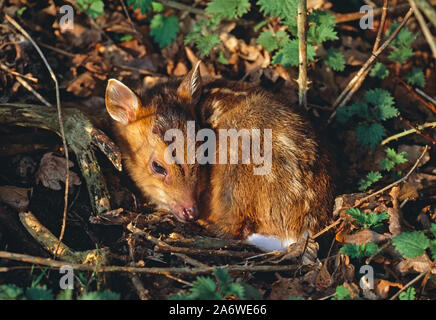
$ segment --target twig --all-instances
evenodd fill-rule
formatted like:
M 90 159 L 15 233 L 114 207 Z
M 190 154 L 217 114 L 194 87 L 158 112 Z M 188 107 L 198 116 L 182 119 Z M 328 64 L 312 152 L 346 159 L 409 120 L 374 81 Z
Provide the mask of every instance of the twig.
M 344 218 L 338 218 L 337 220 L 316 234 L 311 237 L 311 239 L 315 239 L 326 232 L 340 223 L 343 219 Z
M 37 51 L 47 68 L 49 72 L 51 77 L 55 84 L 56 98 L 56 103 L 58 115 L 58 119 L 61 136 L 64 149 L 65 157 L 66 176 L 65 179 L 64 205 L 63 216 L 63 221 L 60 234 L 58 243 L 58 247 L 59 247 L 64 235 L 66 224 L 66 220 L 68 205 L 69 176 L 69 160 L 68 149 L 65 136 L 63 124 L 62 113 L 60 102 L 60 95 L 58 82 L 56 76 L 51 68 L 44 55 L 39 47 L 28 33 L 12 18 L 5 13 L 5 18 L 10 23 L 16 28 L 30 41 Z
M 423 277 L 428 273 L 431 271 L 424 271 L 408 283 L 402 288 L 393 296 L 388 300 L 394 300 L 403 292 L 412 285 Z
M 427 0 L 416 0 L 416 3 L 420 10 L 424 12 L 424 13 L 431 22 L 436 29 L 436 11 L 434 7 L 432 5 L 436 5 L 435 1 L 433 0 L 431 1 L 431 5 Z
M 384 29 L 386 18 L 388 6 L 388 0 L 384 0 L 384 2 L 382 10 L 382 14 L 379 27 L 374 45 L 372 50 L 372 54 L 374 54 L 378 50 Z M 369 67 L 361 76 L 348 93 L 341 102 L 340 105 L 345 105 L 358 90 L 359 89 L 366 78 L 371 69 Z
M 418 88 L 416 88 L 415 91 L 422 96 L 428 100 L 433 104 L 436 105 L 436 100 L 428 95 L 420 89 Z
M 436 127 L 436 122 L 432 122 L 430 123 L 425 123 L 416 127 L 391 136 L 387 138 L 381 142 L 381 145 L 385 145 L 390 142 L 398 139 L 402 137 L 419 131 L 429 127 Z
M 133 31 L 136 35 L 138 39 L 141 43 L 143 43 L 143 39 L 141 33 L 140 35 L 136 28 L 129 14 L 125 3 L 124 0 L 120 0 L 120 2 L 123 8 L 125 14 Z
M 157 0 L 157 2 L 159 2 L 169 7 L 176 9 L 185 11 L 196 14 L 204 16 L 206 16 L 204 10 L 196 8 L 177 2 L 169 0 Z
M 11 69 L 4 64 L 0 62 L 0 68 L 11 74 L 19 77 L 24 78 L 30 81 L 37 83 L 38 81 L 38 79 L 34 77 L 25 75 L 23 75 Z
M 436 45 L 433 36 L 430 31 L 426 24 L 425 20 L 417 6 L 415 0 L 408 0 L 408 1 L 410 5 L 413 9 L 414 10 L 414 14 L 421 28 L 425 38 L 429 45 L 432 52 L 434 58 L 436 59 Z
M 299 76 L 297 81 L 299 89 L 299 106 L 304 107 L 307 111 L 307 46 L 306 40 L 307 20 L 307 5 L 306 0 L 298 0 L 297 26 L 298 30 L 297 35 L 299 43 Z
M 374 258 L 375 257 L 382 251 L 388 247 L 391 243 L 391 241 L 388 241 L 388 242 L 379 248 L 378 249 L 378 250 L 367 259 L 366 259 L 365 263 L 368 264 L 372 263 L 371 262 Z
M 380 47 L 376 52 L 372 53 L 370 57 L 361 68 L 349 83 L 342 93 L 340 95 L 333 104 L 332 107 L 334 109 L 342 103 L 343 99 L 359 80 L 365 74 L 366 70 L 370 68 L 376 59 L 393 40 L 406 23 L 412 14 L 414 9 L 409 9 L 403 20 L 399 26 L 395 30 L 391 35 Z M 331 115 L 328 121 L 330 123 L 333 118 L 336 114 L 335 110 Z
M 59 261 L 47 258 L 36 257 L 24 254 L 14 253 L 4 251 L 0 251 L 0 258 L 46 266 L 57 269 L 68 264 L 76 271 L 90 271 L 98 273 L 103 273 L 120 272 L 131 273 L 164 274 L 169 273 L 194 275 L 212 273 L 216 266 L 200 268 L 172 267 L 143 267 L 102 266 L 98 265 L 80 264 L 70 263 L 63 261 Z M 295 265 L 279 265 L 257 266 L 235 265 L 221 265 L 220 268 L 224 268 L 229 272 L 272 272 L 277 271 L 286 272 L 294 271 L 296 267 Z
M 49 102 L 41 95 L 35 90 L 30 85 L 27 81 L 23 79 L 19 76 L 16 76 L 16 80 L 26 89 L 32 93 L 35 97 L 45 105 L 49 107 L 53 107 L 53 105 Z
M 398 77 L 396 77 L 395 80 L 401 83 L 416 99 L 422 103 L 430 110 L 435 114 L 436 114 L 436 106 L 420 97 L 413 89 L 413 88 Z
M 408 179 L 408 178 L 411 174 L 416 168 L 428 149 L 428 145 L 426 145 L 423 152 L 422 153 L 416 161 L 412 168 L 410 169 L 406 175 L 389 185 L 365 197 L 357 201 L 357 203 L 353 206 L 356 207 L 358 206 L 362 203 L 370 198 L 374 197 L 374 196 L 384 192 L 385 191 Z

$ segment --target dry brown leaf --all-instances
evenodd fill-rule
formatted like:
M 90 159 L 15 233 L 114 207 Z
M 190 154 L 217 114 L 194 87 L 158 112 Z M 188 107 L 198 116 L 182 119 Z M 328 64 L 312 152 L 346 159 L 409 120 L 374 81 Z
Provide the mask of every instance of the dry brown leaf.
M 13 186 L 0 186 L 0 201 L 8 205 L 14 209 L 19 212 L 27 210 L 29 203 L 29 193 L 31 190 L 31 188 L 21 188 Z
M 344 236 L 343 241 L 344 243 L 349 244 L 358 244 L 370 242 L 378 243 L 383 241 L 390 237 L 380 234 L 376 232 L 369 229 L 364 229 L 352 235 L 349 234 Z
M 82 97 L 87 97 L 94 93 L 96 82 L 91 73 L 87 71 L 83 73 L 69 84 L 66 90 L 68 92 L 70 92 L 77 96 Z
M 379 299 L 385 299 L 388 297 L 391 287 L 396 287 L 400 289 L 404 286 L 400 283 L 395 283 L 387 280 L 381 279 L 375 281 L 375 292 L 377 295 Z
M 396 186 L 391 189 L 392 190 L 388 193 L 392 198 L 393 208 L 387 208 L 387 210 L 386 210 L 389 215 L 389 230 L 393 237 L 401 233 L 402 229 L 401 224 L 401 214 L 399 206 L 398 199 L 400 192 L 400 187 Z
M 52 152 L 44 154 L 41 160 L 39 169 L 36 176 L 36 183 L 42 182 L 45 187 L 54 190 L 61 190 L 60 182 L 65 182 L 66 171 L 65 168 L 65 159 L 54 155 Z M 80 185 L 81 183 L 80 179 L 76 173 L 69 171 L 69 186 Z M 72 161 L 69 161 L 69 167 L 72 167 L 74 165 Z
M 350 263 L 349 257 L 346 255 L 340 254 L 336 256 L 335 263 L 335 271 L 332 275 L 333 281 L 332 283 L 338 284 L 347 281 L 353 281 L 353 280 L 355 276 L 355 269 L 354 265 Z
M 327 264 L 323 264 L 325 265 L 322 265 L 315 279 L 314 283 L 316 290 L 321 291 L 323 291 L 330 287 L 332 283 L 332 278 L 327 268 Z
M 271 300 L 282 300 L 288 298 L 289 296 L 298 297 L 305 297 L 304 288 L 299 278 L 293 278 L 295 279 L 287 278 L 283 278 L 276 274 L 278 280 L 271 285 L 271 293 L 268 299 Z
M 432 264 L 433 264 L 431 260 L 426 254 L 423 255 L 418 257 L 412 258 L 407 258 L 401 261 L 396 267 L 397 270 L 403 275 L 407 274 L 408 273 L 419 273 L 426 272 L 432 269 Z M 431 271 L 433 272 L 431 273 L 436 273 L 436 269 Z

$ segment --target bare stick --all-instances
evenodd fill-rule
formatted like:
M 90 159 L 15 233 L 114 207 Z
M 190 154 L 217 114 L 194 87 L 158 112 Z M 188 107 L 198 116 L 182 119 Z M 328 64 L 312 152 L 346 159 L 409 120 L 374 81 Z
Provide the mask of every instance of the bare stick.
M 24 78 L 30 81 L 37 83 L 38 81 L 38 79 L 34 77 L 25 75 L 23 75 L 11 69 L 2 63 L 0 61 L 0 68 L 4 70 L 9 73 L 19 77 Z
M 159 274 L 165 275 L 166 273 L 185 274 L 191 275 L 212 273 L 216 266 L 200 268 L 172 267 L 147 267 L 134 267 L 108 266 L 70 263 L 63 261 L 59 261 L 51 259 L 31 256 L 30 255 L 0 251 L 0 258 L 45 266 L 57 269 L 69 264 L 74 270 L 87 271 L 92 271 L 98 273 L 108 273 L 115 272 L 136 273 Z M 223 265 L 219 267 L 224 268 L 230 272 L 276 272 L 274 271 L 290 272 L 296 269 L 296 265 L 278 265 L 258 266 L 236 265 Z
M 434 7 L 432 6 L 436 5 L 436 1 L 434 0 L 429 1 L 425 0 L 416 0 L 416 3 L 420 10 L 424 12 L 428 19 L 433 25 L 436 29 L 436 11 Z
M 410 5 L 413 9 L 414 10 L 414 14 L 421 28 L 426 40 L 428 43 L 432 52 L 434 58 L 436 59 L 436 45 L 432 34 L 427 26 L 423 16 L 418 8 L 416 3 L 415 0 L 408 0 Z
M 59 238 L 58 247 L 62 241 L 64 235 L 66 224 L 66 220 L 68 205 L 69 176 L 69 160 L 68 149 L 65 136 L 62 117 L 62 112 L 60 102 L 60 95 L 58 82 L 56 77 L 54 73 L 41 50 L 32 38 L 14 19 L 5 14 L 5 18 L 10 23 L 16 28 L 30 41 L 37 51 L 47 68 L 49 72 L 51 77 L 55 84 L 56 96 L 56 103 L 58 115 L 58 119 L 61 136 L 64 149 L 65 157 L 66 176 L 65 181 L 64 205 L 63 216 L 63 221 Z
M 431 97 L 420 89 L 418 88 L 416 88 L 415 91 L 420 95 L 428 100 L 435 105 L 436 105 L 436 101 L 435 99 Z
M 412 285 L 423 277 L 428 273 L 428 271 L 424 271 L 408 283 L 402 288 L 393 296 L 389 299 L 392 300 L 394 300 L 403 292 Z
M 423 152 L 422 153 L 413 166 L 408 172 L 407 174 L 393 183 L 357 201 L 357 203 L 353 206 L 355 207 L 359 206 L 362 203 L 370 198 L 374 197 L 374 196 L 384 192 L 385 191 L 391 188 L 408 179 L 410 175 L 416 168 L 428 149 L 428 145 L 426 145 Z
M 329 230 L 337 225 L 343 220 L 342 218 L 338 218 L 337 220 L 316 234 L 311 237 L 311 239 L 315 239 Z
M 53 105 L 49 102 L 41 95 L 34 89 L 30 85 L 28 82 L 19 76 L 16 76 L 16 80 L 26 89 L 32 93 L 35 97 L 45 105 L 49 107 L 53 107 Z
M 378 31 L 376 39 L 372 50 L 372 54 L 373 54 L 378 50 L 380 42 L 381 41 L 385 23 L 387 14 L 388 6 L 388 0 L 384 0 L 384 2 L 382 10 L 382 14 Z M 361 86 L 370 71 L 369 67 L 362 75 L 354 85 L 352 88 L 345 97 L 340 104 L 341 105 L 345 105 L 358 90 Z
M 297 29 L 298 27 L 297 35 L 299 43 L 299 76 L 297 81 L 299 89 L 299 107 L 304 107 L 307 111 L 307 45 L 306 40 L 307 18 L 307 5 L 306 0 L 298 0 Z
M 143 42 L 143 38 L 142 37 L 137 30 L 129 14 L 125 3 L 124 0 L 120 0 L 120 2 L 123 8 L 125 14 L 130 24 L 133 31 L 136 35 L 138 39 L 141 43 Z
M 381 145 L 385 145 L 390 142 L 396 140 L 400 138 L 408 135 L 422 130 L 429 127 L 436 127 L 436 122 L 433 122 L 429 123 L 425 123 L 422 125 L 420 125 L 415 128 L 398 133 L 387 138 L 381 142 Z
M 196 14 L 204 16 L 206 16 L 204 10 L 198 9 L 191 6 L 186 5 L 181 3 L 169 0 L 156 0 L 159 2 L 169 7 L 180 10 L 185 11 Z
M 376 59 L 393 40 L 404 26 L 412 14 L 414 9 L 409 9 L 403 20 L 399 26 L 395 30 L 391 35 L 380 47 L 375 53 L 372 53 L 370 57 L 353 78 L 348 84 L 347 86 L 333 104 L 332 107 L 334 109 L 341 104 L 342 105 L 343 99 L 359 80 L 369 67 L 371 67 Z M 330 123 L 333 118 L 336 114 L 335 110 L 330 117 L 328 121 Z

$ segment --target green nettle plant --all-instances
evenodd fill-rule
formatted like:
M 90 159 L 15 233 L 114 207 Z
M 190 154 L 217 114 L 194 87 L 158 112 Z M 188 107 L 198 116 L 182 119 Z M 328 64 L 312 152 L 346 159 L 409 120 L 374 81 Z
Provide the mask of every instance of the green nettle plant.
M 198 276 L 189 292 L 178 294 L 170 298 L 172 300 L 195 300 L 199 299 L 212 300 L 222 300 L 232 296 L 241 299 L 262 299 L 262 296 L 258 290 L 247 284 L 239 282 L 235 282 L 225 269 L 221 268 L 215 268 L 213 272 L 215 280 L 209 277 Z

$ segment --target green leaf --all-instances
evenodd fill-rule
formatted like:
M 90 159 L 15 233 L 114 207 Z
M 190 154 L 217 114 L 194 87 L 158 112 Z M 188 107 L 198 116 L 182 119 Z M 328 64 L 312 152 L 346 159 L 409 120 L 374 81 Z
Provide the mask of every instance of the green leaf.
M 361 211 L 357 208 L 351 208 L 345 211 L 347 213 L 352 217 L 353 217 L 358 224 L 365 228 L 375 228 L 379 226 L 383 221 L 388 219 L 389 215 L 384 211 L 379 214 L 375 212 L 371 213 L 366 213 Z
M 374 65 L 375 66 L 371 69 L 370 76 L 372 77 L 376 77 L 380 79 L 383 79 L 389 76 L 389 71 L 385 66 L 385 65 L 379 62 Z
M 297 0 L 279 0 L 281 1 L 273 0 L 258 0 L 256 4 L 260 6 L 260 11 L 266 15 L 269 15 L 282 18 L 287 26 L 291 27 L 296 26 L 297 8 Z
M 412 43 L 413 43 L 415 39 L 415 35 L 411 32 L 409 31 L 407 27 L 403 27 L 405 28 L 402 28 L 394 39 L 391 43 L 392 46 L 398 48 L 403 48 L 410 47 Z M 393 32 L 399 25 L 401 23 L 397 22 L 392 22 L 394 23 L 391 23 L 388 30 L 385 37 L 389 37 Z
M 98 292 L 100 291 L 95 291 L 86 293 L 77 300 L 120 300 L 120 295 L 117 293 L 113 292 L 109 290 L 104 290 L 106 291 Z
M 433 223 L 431 226 L 430 231 L 432 232 L 433 236 L 435 236 L 436 238 L 436 223 Z
M 424 233 L 417 231 L 413 232 L 404 232 L 398 235 L 392 239 L 392 241 L 397 251 L 401 253 L 404 257 L 408 258 L 412 258 L 420 256 L 424 254 L 426 249 L 430 246 L 430 240 L 426 237 Z
M 245 299 L 263 300 L 263 296 L 257 289 L 250 285 L 245 283 L 239 283 L 243 286 L 244 290 L 244 293 Z
M 56 296 L 56 300 L 72 300 L 73 290 L 71 289 L 64 289 L 66 290 L 61 290 L 59 294 Z
M 432 255 L 433 261 L 436 262 L 436 240 L 431 240 L 430 244 L 430 248 Z
M 328 11 L 318 10 L 313 10 L 313 12 L 309 15 L 308 20 L 309 23 L 314 23 L 318 25 L 320 25 L 334 27 L 336 26 L 336 22 L 335 15 Z
M 352 258 L 360 259 L 361 258 L 365 257 L 369 257 L 376 253 L 379 248 L 378 247 L 375 243 L 369 242 L 365 244 L 363 243 L 359 245 L 355 244 L 347 244 L 342 247 L 340 251 L 343 254 L 345 254 Z
M 224 65 L 228 65 L 229 63 L 228 59 L 225 57 L 222 51 L 221 52 L 220 50 L 219 55 L 217 59 L 218 62 L 224 64 Z
M 162 12 L 164 9 L 164 5 L 162 3 L 158 2 L 152 1 L 151 6 L 152 4 L 152 10 L 155 12 Z
M 379 88 L 368 90 L 365 94 L 365 100 L 378 108 L 378 113 L 377 118 L 383 121 L 393 117 L 397 116 L 398 110 L 394 106 L 394 100 L 388 91 Z
M 12 284 L 2 284 L 4 285 L 0 285 L 0 300 L 16 300 L 23 299 L 23 289 L 16 286 Z
M 290 41 L 289 35 L 284 31 L 283 30 L 279 30 L 276 34 L 271 30 L 264 30 L 259 36 L 257 40 L 257 43 L 263 47 L 268 51 L 270 52 L 275 50 L 286 45 L 286 43 Z
M 392 60 L 395 61 L 402 63 L 403 63 L 409 58 L 415 54 L 411 48 L 400 48 L 402 49 L 397 49 L 392 51 L 388 57 Z
M 207 5 L 206 9 L 206 13 L 211 15 L 215 18 L 220 20 L 225 19 L 230 19 L 239 18 L 249 10 L 250 4 L 249 0 L 211 0 Z
M 305 300 L 304 298 L 297 296 L 290 296 L 288 297 L 284 300 L 299 301 Z
M 32 300 L 54 300 L 54 296 L 51 290 L 49 289 L 44 285 L 45 286 L 39 286 L 31 287 L 26 289 L 26 295 L 27 299 Z
M 220 294 L 216 292 L 216 285 L 214 281 L 210 278 L 208 277 L 203 277 L 199 276 L 193 283 L 193 286 L 191 290 L 193 298 L 198 299 L 215 300 L 219 300 L 223 298 Z
M 127 0 L 127 4 L 130 5 L 135 9 L 139 8 L 142 14 L 145 14 L 149 12 L 153 7 L 152 0 Z
M 381 124 L 377 123 L 373 123 L 369 125 L 367 124 L 362 123 L 357 126 L 356 130 L 356 134 L 357 138 L 362 145 L 368 147 L 373 148 L 379 144 L 382 140 L 385 135 L 384 127 Z
M 337 33 L 332 26 L 319 25 L 313 24 L 315 25 L 310 26 L 307 33 L 307 40 L 309 44 L 315 45 L 324 42 L 328 40 L 337 40 L 338 38 Z
M 407 162 L 407 158 L 408 154 L 406 152 L 402 152 L 398 154 L 394 149 L 390 148 L 386 148 L 385 151 L 387 157 L 382 160 L 381 164 L 381 168 L 384 170 L 390 171 L 392 169 L 398 164 L 401 164 Z
M 416 293 L 414 288 L 412 287 L 408 287 L 406 291 L 401 292 L 399 296 L 399 300 L 415 300 L 415 295 Z
M 214 33 L 214 30 L 218 27 L 219 23 L 218 21 L 213 19 L 207 20 L 201 20 L 197 22 L 194 26 L 193 31 L 185 37 L 185 44 L 194 44 L 201 53 L 202 55 L 207 56 L 209 55 L 211 50 L 221 43 L 218 34 Z
M 346 287 L 341 285 L 336 287 L 335 297 L 332 299 L 339 300 L 348 300 L 350 299 L 350 295 L 351 293 Z
M 342 106 L 337 108 L 336 120 L 337 119 L 340 123 L 344 123 L 354 116 L 357 115 L 360 117 L 369 117 L 369 109 L 367 104 L 363 102 L 357 102 L 349 106 Z
M 233 280 L 228 273 L 226 269 L 222 268 L 214 268 L 214 269 L 213 273 L 216 278 L 219 285 L 224 285 L 228 284 L 233 281 Z
M 329 49 L 328 48 L 327 54 L 324 59 L 325 64 L 335 71 L 343 71 L 345 68 L 345 60 L 343 55 L 339 50 Z
M 177 38 L 177 34 L 179 30 L 179 21 L 177 17 L 173 16 L 169 16 L 167 17 L 162 14 L 156 14 L 151 21 L 150 28 L 151 29 L 150 33 L 153 37 L 155 42 L 159 44 L 160 48 L 163 48 L 169 45 Z
M 365 179 L 361 179 L 359 182 L 359 190 L 362 191 L 366 190 L 367 189 L 372 185 L 381 179 L 382 177 L 381 173 L 377 171 L 376 172 L 372 171 L 368 173 Z
M 239 283 L 238 283 L 235 282 L 221 288 L 222 294 L 224 298 L 228 297 L 232 295 L 233 295 L 243 300 L 245 292 L 244 291 L 244 287 Z
M 272 63 L 275 64 L 280 64 L 283 66 L 298 66 L 299 62 L 299 44 L 297 39 L 293 39 L 287 42 L 285 46 L 277 51 L 273 58 Z M 313 61 L 316 54 L 314 46 L 308 45 L 307 48 L 307 61 Z
M 78 7 L 80 11 L 86 11 L 89 16 L 93 19 L 95 19 L 104 14 L 104 2 L 101 0 L 79 0 L 76 2 Z
M 406 77 L 406 81 L 411 85 L 415 85 L 421 87 L 421 88 L 425 87 L 426 80 L 425 77 L 423 70 L 418 68 L 415 68 L 408 73 Z

